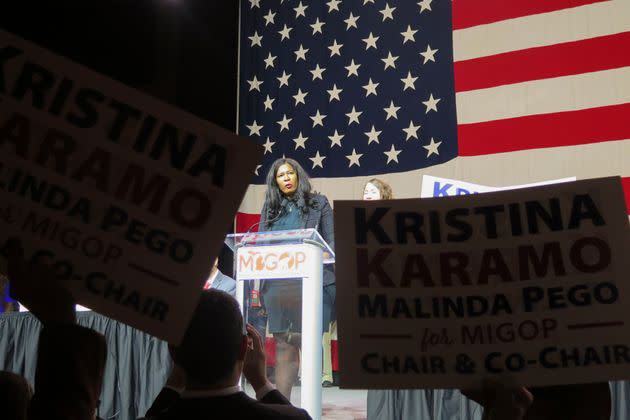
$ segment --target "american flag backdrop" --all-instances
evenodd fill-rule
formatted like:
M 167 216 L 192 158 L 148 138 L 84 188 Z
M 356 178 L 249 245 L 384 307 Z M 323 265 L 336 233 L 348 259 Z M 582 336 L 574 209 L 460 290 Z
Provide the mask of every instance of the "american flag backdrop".
M 333 199 L 359 199 L 366 179 L 376 174 L 391 184 L 396 197 L 419 197 L 422 173 L 493 186 L 520 184 L 570 176 L 581 178 L 620 175 L 630 204 L 630 1 L 626 0 L 347 0 L 242 0 L 240 28 L 239 133 L 253 138 L 265 147 L 265 156 L 241 206 L 237 227 L 242 230 L 255 221 L 264 197 L 264 178 L 271 161 L 283 156 L 298 159 L 314 179 L 316 189 Z

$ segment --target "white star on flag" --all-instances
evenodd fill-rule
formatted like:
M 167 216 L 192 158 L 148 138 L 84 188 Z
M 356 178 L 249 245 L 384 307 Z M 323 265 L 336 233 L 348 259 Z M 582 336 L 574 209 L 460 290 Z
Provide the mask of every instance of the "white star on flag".
M 285 24 L 282 30 L 277 32 L 281 35 L 281 41 L 283 41 L 286 39 L 290 39 L 290 31 L 294 28 L 287 27 L 287 25 Z
M 272 105 L 275 100 L 275 98 L 271 98 L 268 94 L 266 97 L 266 99 L 264 102 L 265 111 L 269 110 L 273 110 L 273 109 Z
M 347 117 L 349 118 L 348 125 L 350 125 L 354 122 L 357 122 L 355 123 L 360 124 L 359 120 L 359 116 L 364 112 L 360 111 L 356 111 L 355 106 L 353 106 L 351 112 L 346 114 Z
M 426 10 L 432 11 L 431 6 L 432 0 L 423 0 L 418 3 L 421 9 L 420 12 L 421 13 Z
M 414 90 L 415 90 L 415 81 L 419 78 L 417 77 L 412 77 L 412 76 L 409 70 L 406 78 L 402 78 L 401 80 L 404 84 L 403 92 L 404 91 L 408 89 L 408 88 Z
M 385 9 L 381 10 L 380 12 L 383 16 L 383 21 L 387 20 L 385 19 L 389 19 L 393 20 L 393 13 L 396 8 L 397 7 L 390 8 L 389 4 L 387 2 Z
M 433 154 L 439 155 L 438 147 L 441 145 L 441 141 L 436 143 L 433 137 L 431 137 L 430 142 L 430 144 L 422 146 L 427 150 L 427 158 L 429 157 Z
M 260 92 L 260 87 L 263 83 L 263 81 L 258 80 L 256 76 L 253 76 L 255 77 L 251 80 L 247 80 L 247 82 L 249 85 L 249 91 L 256 90 L 259 92 Z
M 263 127 L 263 125 L 258 125 L 256 120 L 255 119 L 251 125 L 246 125 L 246 127 L 250 130 L 249 135 L 250 136 L 255 135 L 260 136 L 260 131 Z
M 350 64 L 347 66 L 345 66 L 345 67 L 348 72 L 347 77 L 349 77 L 352 75 L 358 76 L 358 70 L 361 65 L 362 64 L 355 64 L 354 59 L 352 59 Z
M 275 17 L 276 13 L 272 13 L 272 12 L 270 9 L 266 15 L 262 17 L 265 19 L 265 26 L 269 25 L 270 24 L 275 24 Z
M 322 29 L 323 25 L 325 25 L 325 22 L 320 22 L 319 18 L 318 17 L 314 23 L 310 25 L 313 30 L 312 35 L 314 35 L 317 33 L 323 34 Z
M 357 23 L 358 20 L 360 16 L 353 16 L 353 13 L 351 12 L 348 18 L 343 21 L 347 24 L 346 31 L 350 29 L 351 27 L 358 28 Z
M 406 141 L 410 139 L 410 138 L 414 138 L 418 139 L 417 131 L 419 130 L 421 126 L 420 125 L 416 126 L 414 124 L 411 120 L 408 128 L 404 128 L 402 129 L 406 134 Z
M 291 74 L 286 74 L 286 72 L 284 70 L 283 73 L 281 77 L 277 77 L 280 83 L 279 82 L 279 87 L 280 89 L 283 85 L 288 87 L 288 81 L 291 76 Z
M 377 47 L 376 43 L 380 37 L 377 37 L 373 36 L 372 32 L 370 32 L 368 38 L 365 38 L 361 40 L 366 43 L 366 50 L 367 50 L 371 47 L 373 47 L 375 49 L 377 49 Z
M 364 155 L 362 154 L 357 154 L 355 148 L 353 148 L 352 153 L 351 155 L 346 155 L 346 158 L 349 159 L 349 167 L 351 167 L 356 164 L 358 166 L 360 166 L 360 162 L 359 159 Z
M 368 145 L 372 142 L 380 143 L 379 139 L 379 135 L 380 135 L 382 131 L 376 131 L 376 130 L 373 124 L 372 127 L 370 131 L 364 133 L 368 138 Z
M 329 95 L 329 102 L 332 102 L 333 98 L 334 99 L 338 101 L 341 101 L 339 94 L 344 90 L 342 89 L 338 89 L 336 86 L 336 84 L 334 84 L 332 89 L 327 91 Z
M 282 120 L 276 122 L 280 125 L 280 132 L 281 132 L 286 129 L 288 132 L 289 130 L 289 124 L 292 120 L 291 118 L 287 118 L 286 114 L 284 114 Z
M 337 130 L 335 130 L 333 135 L 327 137 L 330 139 L 331 143 L 331 148 L 336 145 L 340 147 L 342 147 L 341 142 L 344 136 L 343 134 L 339 134 Z
M 263 60 L 265 63 L 265 69 L 267 69 L 269 67 L 274 67 L 274 62 L 277 57 L 278 56 L 272 56 L 270 52 L 269 53 L 267 58 Z
M 305 62 L 306 60 L 306 54 L 309 50 L 310 49 L 305 49 L 302 44 L 300 44 L 300 48 L 294 52 L 296 55 L 296 62 L 301 59 L 303 59 Z
M 326 115 L 321 114 L 319 110 L 318 109 L 316 113 L 314 116 L 310 116 L 313 122 L 313 127 L 317 126 L 318 125 L 323 127 L 323 119 L 326 118 Z
M 301 148 L 305 149 L 305 143 L 308 139 L 308 137 L 305 137 L 303 136 L 301 131 L 300 130 L 298 137 L 293 139 L 293 140 L 296 144 L 295 146 L 295 150 L 296 150 L 301 147 Z
M 305 12 L 305 11 L 308 7 L 308 5 L 304 6 L 300 0 L 298 7 L 294 8 L 294 9 L 296 13 L 296 19 L 300 16 L 306 17 Z
M 268 137 L 267 136 L 266 141 L 263 145 L 265 149 L 264 154 L 270 153 L 274 153 L 272 151 L 272 148 L 275 143 L 276 142 L 270 141 L 272 140 Z
M 426 110 L 425 114 L 429 113 L 432 110 L 436 112 L 437 112 L 437 103 L 442 99 L 438 98 L 434 98 L 432 93 L 431 92 L 429 99 L 426 101 L 421 102 L 426 106 Z
M 248 38 L 251 42 L 251 43 L 250 47 L 257 46 L 255 45 L 262 47 L 262 46 L 261 42 L 263 37 L 259 35 L 258 35 L 257 31 L 255 31 L 253 36 L 248 37 Z
M 391 148 L 389 151 L 383 152 L 387 157 L 387 164 L 388 164 L 393 161 L 397 163 L 398 163 L 398 156 L 401 152 L 401 150 L 396 150 L 393 144 L 392 144 Z
M 323 160 L 327 157 L 325 156 L 320 155 L 319 151 L 317 151 L 315 156 L 308 158 L 313 162 L 312 169 L 313 169 L 318 166 L 322 168 L 323 170 Z
M 295 105 L 293 106 L 297 106 L 299 103 L 306 104 L 305 99 L 305 98 L 308 93 L 309 92 L 303 92 L 302 93 L 301 88 L 299 88 L 296 94 L 297 95 L 293 95 L 294 101 L 295 99 Z
M 419 32 L 417 31 L 419 30 L 412 30 L 412 29 L 409 24 L 406 31 L 400 33 L 403 37 L 403 43 L 404 45 L 407 41 L 414 42 L 415 42 L 415 33 Z
M 338 6 L 341 2 L 341 0 L 331 0 L 326 3 L 326 5 L 329 7 L 328 12 L 329 13 L 333 10 L 339 11 L 339 7 Z
M 367 97 L 371 94 L 377 96 L 377 93 L 376 88 L 378 87 L 379 83 L 373 83 L 371 78 L 369 78 L 369 81 L 367 85 L 362 86 L 366 91 L 366 97 Z
M 437 49 L 431 49 L 430 45 L 427 45 L 427 49 L 425 52 L 421 52 L 420 55 L 422 55 L 424 58 L 423 64 L 425 64 L 429 61 L 435 62 L 435 53 L 439 50 Z
M 256 7 L 260 8 L 260 0 L 249 0 L 250 4 L 250 9 L 254 9 L 252 8 Z
M 388 54 L 389 55 L 385 58 L 381 59 L 385 64 L 384 69 L 386 69 L 389 67 L 396 68 L 395 63 L 395 61 L 400 57 L 396 56 L 392 56 L 391 51 L 389 51 Z
M 323 80 L 322 73 L 327 69 L 319 67 L 319 64 L 317 64 L 315 69 L 309 71 L 312 73 L 312 80 L 318 79 Z
M 391 118 L 397 119 L 397 113 L 400 108 L 398 105 L 398 107 L 394 105 L 393 100 L 390 103 L 389 107 L 385 108 L 384 109 L 387 115 L 386 116 L 386 120 L 388 120 Z
M 341 49 L 343 46 L 343 44 L 338 44 L 336 40 L 337 39 L 335 39 L 332 45 L 327 48 L 330 49 L 331 53 L 330 52 L 330 57 L 337 55 L 341 56 Z

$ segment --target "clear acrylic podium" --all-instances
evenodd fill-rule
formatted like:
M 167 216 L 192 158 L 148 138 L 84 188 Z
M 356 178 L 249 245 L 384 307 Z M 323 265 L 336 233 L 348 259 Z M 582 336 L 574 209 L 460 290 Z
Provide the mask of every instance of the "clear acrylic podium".
M 301 407 L 307 411 L 314 420 L 321 419 L 322 339 L 322 288 L 323 264 L 334 263 L 334 253 L 315 229 L 263 232 L 256 232 L 233 234 L 227 236 L 225 242 L 234 253 L 234 272 L 237 283 L 237 298 L 243 312 L 244 304 L 243 281 L 261 279 L 302 279 L 302 310 Z

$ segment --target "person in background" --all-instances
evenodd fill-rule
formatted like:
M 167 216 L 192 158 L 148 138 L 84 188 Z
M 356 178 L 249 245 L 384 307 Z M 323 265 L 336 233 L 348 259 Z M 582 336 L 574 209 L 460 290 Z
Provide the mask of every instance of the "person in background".
M 19 306 L 18 302 L 11 298 L 10 293 L 9 283 L 7 278 L 0 273 L 0 313 L 7 312 L 15 312 L 19 311 Z
M 233 297 L 235 297 L 236 291 L 236 281 L 232 278 L 224 274 L 218 269 L 218 265 L 219 261 L 217 256 L 214 261 L 209 277 L 206 282 L 204 286 L 205 290 L 212 288 L 224 291 L 231 295 Z
M 308 175 L 296 160 L 283 158 L 275 161 L 271 166 L 266 179 L 267 188 L 263 207 L 261 211 L 260 231 L 270 231 L 315 228 L 326 242 L 334 249 L 333 218 L 332 209 L 326 197 L 313 191 Z M 261 289 L 264 303 L 268 316 L 268 327 L 276 342 L 276 364 L 275 377 L 278 390 L 289 399 L 293 385 L 297 379 L 299 368 L 299 350 L 301 343 L 301 283 L 294 280 L 271 280 L 265 282 Z M 325 265 L 323 275 L 323 329 L 327 330 L 334 315 L 334 306 L 336 291 L 334 272 L 330 265 Z
M 364 188 L 363 196 L 363 200 L 386 200 L 393 199 L 393 194 L 391 186 L 385 182 L 377 178 L 369 179 Z
M 414 391 L 396 390 L 368 390 L 367 399 L 367 415 L 369 420 L 384 419 L 393 419 L 395 420 L 402 419 L 402 394 L 406 392 L 412 392 Z M 377 178 L 372 178 L 365 184 L 363 194 L 363 200 L 369 201 L 376 200 L 386 200 L 394 198 L 391 186 L 385 182 Z
M 13 296 L 31 311 L 43 324 L 39 339 L 34 391 L 30 404 L 28 416 L 29 420 L 90 420 L 95 418 L 102 386 L 107 355 L 107 346 L 104 336 L 88 328 L 76 325 L 75 301 L 49 266 L 25 264 L 21 242 L 10 238 L 3 250 L 8 259 L 8 275 Z
M 533 396 L 533 403 L 526 413 L 525 420 L 609 420 L 612 412 L 612 403 L 610 387 L 607 382 L 592 383 L 529 388 L 529 390 Z
M 180 366 L 173 362 L 171 366 L 171 370 L 165 384 L 145 414 L 145 418 L 153 418 L 165 412 L 179 400 L 181 395 L 185 391 L 186 385 L 186 377 L 184 369 Z M 174 346 L 169 344 L 168 349 L 172 360 L 173 358 Z
M 31 388 L 26 379 L 19 375 L 8 371 L 0 371 L 0 417 L 4 419 L 17 420 L 27 420 L 28 408 L 32 394 Z
M 238 304 L 235 299 L 225 292 L 214 289 L 203 291 L 196 309 L 180 344 L 172 348 L 173 362 L 182 368 L 184 375 L 185 389 L 175 401 L 169 401 L 167 409 L 158 409 L 155 420 L 206 419 L 306 420 L 311 418 L 307 412 L 294 406 L 268 382 L 266 375 L 264 347 L 260 336 L 254 328 L 245 324 Z M 257 400 L 250 398 L 241 390 L 239 383 L 241 375 L 245 376 L 256 392 Z

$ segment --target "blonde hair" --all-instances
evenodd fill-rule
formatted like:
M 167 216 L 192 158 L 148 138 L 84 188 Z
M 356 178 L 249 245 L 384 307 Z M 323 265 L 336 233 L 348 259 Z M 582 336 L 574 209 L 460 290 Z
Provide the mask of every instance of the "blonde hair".
M 372 178 L 365 184 L 369 183 L 373 184 L 379 191 L 380 199 L 384 200 L 393 199 L 393 194 L 391 186 L 385 182 L 377 178 Z

